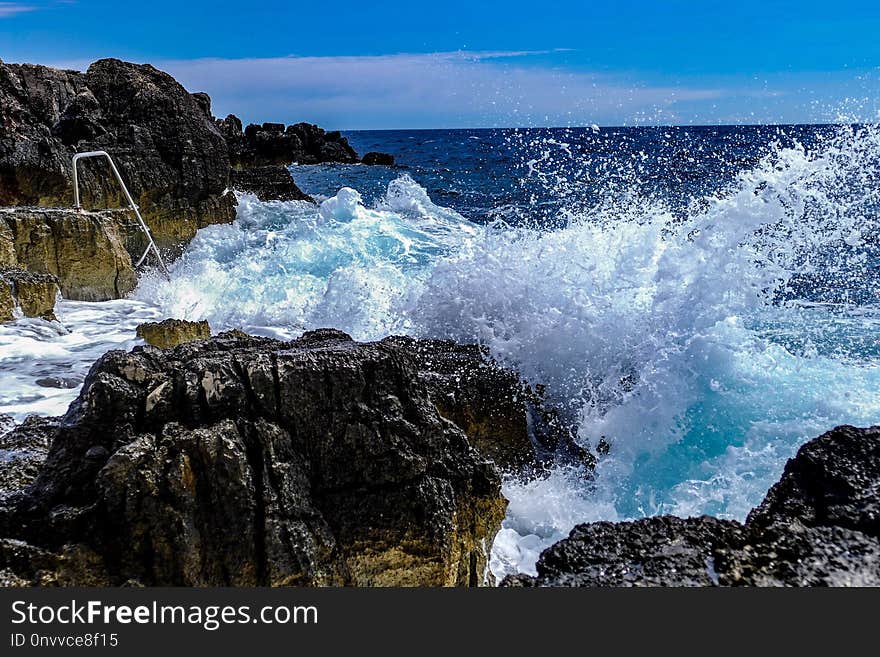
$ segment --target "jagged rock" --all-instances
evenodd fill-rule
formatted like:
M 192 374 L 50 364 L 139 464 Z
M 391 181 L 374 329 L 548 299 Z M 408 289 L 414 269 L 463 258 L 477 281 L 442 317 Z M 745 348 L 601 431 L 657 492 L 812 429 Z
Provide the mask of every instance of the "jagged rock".
M 274 166 L 262 166 L 239 170 L 233 169 L 230 174 L 230 183 L 233 189 L 243 192 L 253 193 L 262 201 L 269 201 L 278 200 L 283 201 L 302 200 L 314 203 L 314 199 L 305 193 L 296 185 L 290 172 L 286 166 L 278 165 Z
M 29 64 L 0 64 L 0 205 L 71 206 L 73 201 L 70 169 L 71 157 L 77 151 L 106 150 L 112 155 L 159 246 L 178 251 L 202 226 L 234 219 L 235 196 L 226 192 L 230 162 L 225 141 L 204 108 L 211 105 L 207 96 L 192 96 L 170 76 L 149 65 L 138 65 L 105 58 L 92 64 L 87 72 L 65 71 Z M 120 189 L 103 161 L 83 160 L 81 180 L 84 208 L 111 208 L 125 206 Z
M 33 482 L 47 455 L 50 437 L 57 428 L 59 419 L 30 416 L 19 426 L 10 425 L 8 416 L 1 416 L 0 421 L 0 460 L 4 464 L 0 471 L 0 496 L 22 488 Z
M 196 92 L 191 95 L 207 118 L 213 120 L 213 116 L 211 106 L 211 98 L 206 92 Z
M 880 428 L 857 429 L 843 425 L 805 444 L 787 465 L 780 481 L 772 487 L 763 503 L 750 514 L 745 524 L 704 517 L 684 519 L 667 516 L 620 523 L 597 523 L 578 525 L 569 536 L 542 553 L 537 565 L 538 577 L 518 576 L 505 578 L 504 585 L 512 586 L 880 586 L 880 533 L 878 529 L 878 493 L 880 489 Z
M 386 153 L 376 152 L 368 152 L 363 156 L 362 161 L 363 164 L 372 166 L 376 165 L 391 166 L 395 164 L 394 156 Z
M 203 320 L 197 322 L 174 319 L 167 319 L 160 322 L 152 322 L 140 324 L 136 330 L 137 337 L 141 338 L 149 345 L 164 349 L 169 349 L 188 342 L 210 339 L 211 331 L 208 322 Z
M 12 300 L 14 305 L 18 307 L 24 317 L 38 317 L 50 320 L 55 320 L 54 309 L 56 298 L 59 290 L 57 280 L 52 274 L 38 274 L 15 268 L 0 268 L 0 294 L 0 321 L 7 321 L 13 318 L 12 308 L 7 310 L 7 299 Z
M 771 488 L 762 504 L 749 515 L 748 522 L 751 526 L 764 528 L 779 524 L 788 526 L 798 524 L 807 527 L 830 526 L 844 527 L 880 538 L 880 427 L 865 429 L 843 426 L 807 443 L 798 452 L 795 458 L 788 461 L 781 480 Z
M 243 131 L 241 120 L 230 114 L 224 120 L 217 119 L 217 126 L 228 144 L 231 166 L 236 169 L 294 164 L 313 164 L 325 162 L 339 162 L 354 163 L 359 161 L 357 154 L 340 132 L 327 132 L 315 125 L 304 123 L 293 124 L 285 128 L 283 124 L 269 123 L 248 125 Z
M 21 268 L 35 274 L 48 274 L 56 278 L 62 294 L 67 300 L 100 301 L 122 297 L 136 287 L 136 276 L 131 257 L 125 245 L 142 252 L 144 243 L 142 234 L 134 221 L 123 212 L 79 212 L 72 210 L 41 208 L 0 208 L 0 266 Z
M 536 580 L 525 576 L 512 577 L 504 581 L 506 585 L 576 586 L 710 586 L 717 582 L 717 576 L 713 571 L 714 554 L 721 548 L 742 545 L 744 541 L 742 526 L 738 523 L 718 520 L 710 517 L 683 519 L 670 516 L 662 516 L 621 523 L 600 522 L 576 526 L 568 538 L 543 551 L 537 565 L 538 573 Z
M 502 367 L 490 359 L 487 351 L 476 345 L 460 345 L 451 341 L 433 340 L 416 340 L 405 337 L 391 337 L 384 342 L 401 346 L 417 359 L 420 375 L 427 387 L 432 401 L 441 415 L 463 429 L 474 447 L 504 470 L 520 470 L 524 467 L 572 460 L 592 469 L 594 458 L 576 444 L 571 430 L 544 402 L 541 397 L 511 370 Z
M 229 334 L 163 351 L 146 348 L 110 352 L 94 365 L 80 394 L 52 435 L 48 457 L 34 484 L 0 504 L 0 534 L 46 559 L 64 559 L 65 567 L 57 580 L 78 585 L 98 579 L 114 585 L 132 581 L 148 585 L 473 585 L 483 582 L 489 547 L 505 512 L 498 471 L 471 447 L 463 431 L 438 415 L 418 374 L 417 360 L 403 347 L 387 343 L 359 344 L 338 331 L 322 330 L 288 343 Z M 48 578 L 28 557 L 23 564 L 4 566 L 22 582 Z

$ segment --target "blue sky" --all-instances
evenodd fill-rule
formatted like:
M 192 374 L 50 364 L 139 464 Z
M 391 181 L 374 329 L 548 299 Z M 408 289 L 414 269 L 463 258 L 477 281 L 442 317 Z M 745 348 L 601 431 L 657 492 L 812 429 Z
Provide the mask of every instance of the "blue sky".
M 556 125 L 601 125 L 822 122 L 845 116 L 869 121 L 880 117 L 880 2 L 841 1 L 638 2 L 442 1 L 231 2 L 64 0 L 0 1 L 0 57 L 5 61 L 27 61 L 84 69 L 94 59 L 110 56 L 153 64 L 173 74 L 191 90 L 211 93 L 216 114 L 236 113 L 246 121 L 311 121 L 339 129 Z

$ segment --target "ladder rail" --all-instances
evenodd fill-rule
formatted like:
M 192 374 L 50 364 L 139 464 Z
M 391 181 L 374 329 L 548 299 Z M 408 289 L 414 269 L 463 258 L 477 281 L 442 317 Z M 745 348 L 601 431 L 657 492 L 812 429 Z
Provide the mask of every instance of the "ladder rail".
M 143 219 L 119 171 L 111 157 L 106 151 L 89 151 L 75 154 L 72 159 L 72 171 L 74 194 L 74 209 L 82 210 L 80 198 L 78 171 L 78 162 L 82 159 L 100 157 L 106 158 L 115 177 L 121 188 L 130 208 L 134 213 L 139 223 L 141 229 L 148 239 L 148 246 L 139 260 L 135 264 L 136 268 L 141 266 L 149 253 L 153 251 L 166 278 L 170 278 L 169 271 L 147 225 Z

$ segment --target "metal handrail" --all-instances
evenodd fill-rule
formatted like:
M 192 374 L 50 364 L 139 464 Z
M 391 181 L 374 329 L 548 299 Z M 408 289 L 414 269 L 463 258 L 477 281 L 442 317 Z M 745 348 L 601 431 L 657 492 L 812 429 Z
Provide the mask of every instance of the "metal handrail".
M 99 157 L 106 157 L 112 171 L 120 185 L 125 197 L 136 216 L 141 228 L 148 240 L 148 246 L 139 260 L 135 264 L 136 268 L 141 266 L 152 249 L 166 278 L 170 278 L 169 271 L 153 239 L 148 227 L 144 221 L 131 195 L 110 155 L 105 151 L 89 151 L 75 154 L 72 159 L 72 168 L 74 195 L 74 208 L 78 210 L 82 209 L 80 201 L 77 164 L 80 159 Z

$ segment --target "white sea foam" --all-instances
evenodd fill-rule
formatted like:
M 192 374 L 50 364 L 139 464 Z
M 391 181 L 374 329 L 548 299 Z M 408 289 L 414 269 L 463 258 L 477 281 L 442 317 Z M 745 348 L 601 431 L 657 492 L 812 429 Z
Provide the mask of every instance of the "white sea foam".
M 129 349 L 139 342 L 134 336 L 137 324 L 158 319 L 158 309 L 148 304 L 133 300 L 119 300 L 95 303 L 62 300 L 56 306 L 57 321 L 23 318 L 10 323 L 0 324 L 0 413 L 8 414 L 19 421 L 30 414 L 49 415 L 63 415 L 74 398 L 91 365 L 103 354 L 112 349 Z

